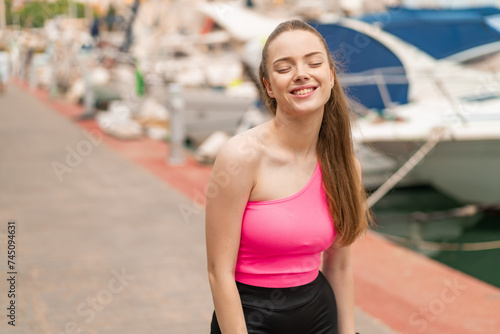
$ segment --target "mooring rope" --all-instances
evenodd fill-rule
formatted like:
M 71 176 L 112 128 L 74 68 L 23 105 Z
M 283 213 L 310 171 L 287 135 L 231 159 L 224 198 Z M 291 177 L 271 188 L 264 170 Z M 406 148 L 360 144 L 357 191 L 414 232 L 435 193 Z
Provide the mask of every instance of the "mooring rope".
M 369 209 L 382 198 L 386 194 L 422 161 L 441 140 L 447 133 L 444 128 L 436 128 L 425 143 L 388 179 L 374 192 L 369 197 L 367 200 L 367 205 Z

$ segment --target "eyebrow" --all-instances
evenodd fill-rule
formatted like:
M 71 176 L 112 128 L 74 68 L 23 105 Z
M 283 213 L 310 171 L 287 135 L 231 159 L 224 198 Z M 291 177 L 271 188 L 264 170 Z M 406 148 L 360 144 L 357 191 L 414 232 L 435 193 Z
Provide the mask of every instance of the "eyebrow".
M 317 54 L 321 54 L 322 56 L 322 52 L 318 51 L 314 51 L 314 52 L 309 53 L 304 56 L 304 58 L 307 58 L 313 56 Z M 284 58 L 277 59 L 277 60 L 273 62 L 273 65 L 279 62 L 283 61 L 287 61 L 291 60 L 291 57 L 282 57 Z

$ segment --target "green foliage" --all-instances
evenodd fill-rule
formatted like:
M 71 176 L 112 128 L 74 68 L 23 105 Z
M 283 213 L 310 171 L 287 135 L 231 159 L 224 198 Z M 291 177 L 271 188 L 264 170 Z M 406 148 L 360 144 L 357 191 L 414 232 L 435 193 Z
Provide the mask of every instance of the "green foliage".
M 12 0 L 7 0 L 5 1 L 6 19 L 6 23 L 7 25 L 11 25 L 13 24 L 12 15 Z
M 22 27 L 31 27 L 36 28 L 43 27 L 45 23 L 45 20 L 53 18 L 59 15 L 68 15 L 69 7 L 69 0 L 58 0 L 54 2 L 44 2 L 34 1 L 26 4 L 23 8 L 18 11 L 12 11 L 12 0 L 6 0 L 6 21 L 8 25 L 18 24 Z M 83 18 L 85 15 L 85 6 L 81 3 L 76 3 L 77 18 Z

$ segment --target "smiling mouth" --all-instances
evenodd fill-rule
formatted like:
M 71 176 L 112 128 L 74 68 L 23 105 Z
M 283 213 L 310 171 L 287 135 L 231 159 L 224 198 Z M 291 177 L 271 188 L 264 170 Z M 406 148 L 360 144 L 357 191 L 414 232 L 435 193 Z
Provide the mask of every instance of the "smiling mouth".
M 305 88 L 307 89 L 296 90 L 291 92 L 291 94 L 296 95 L 305 95 L 310 93 L 316 89 L 317 88 Z

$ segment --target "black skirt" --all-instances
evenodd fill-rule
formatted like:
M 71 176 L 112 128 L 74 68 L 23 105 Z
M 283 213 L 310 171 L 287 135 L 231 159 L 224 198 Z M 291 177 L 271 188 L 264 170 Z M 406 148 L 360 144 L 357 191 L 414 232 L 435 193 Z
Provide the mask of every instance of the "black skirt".
M 338 334 L 337 317 L 337 308 L 334 293 L 329 283 L 320 271 L 318 277 L 310 283 L 296 287 L 284 288 L 272 288 L 258 287 L 236 282 L 241 300 L 246 323 L 249 334 Z M 214 311 L 211 326 L 211 334 L 222 334 Z

